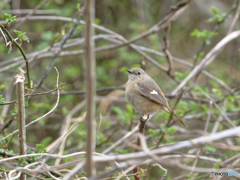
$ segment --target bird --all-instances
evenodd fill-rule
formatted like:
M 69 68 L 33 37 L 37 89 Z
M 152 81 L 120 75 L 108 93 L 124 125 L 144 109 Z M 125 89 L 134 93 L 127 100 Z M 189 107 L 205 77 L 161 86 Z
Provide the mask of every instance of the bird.
M 125 97 L 127 101 L 132 107 L 135 111 L 144 114 L 150 115 L 161 110 L 163 110 L 170 114 L 173 113 L 174 116 L 186 127 L 188 126 L 174 113 L 173 112 L 169 106 L 167 101 L 161 89 L 157 84 L 143 69 L 139 68 L 132 68 L 131 70 L 127 70 L 129 74 L 127 84 L 126 83 Z

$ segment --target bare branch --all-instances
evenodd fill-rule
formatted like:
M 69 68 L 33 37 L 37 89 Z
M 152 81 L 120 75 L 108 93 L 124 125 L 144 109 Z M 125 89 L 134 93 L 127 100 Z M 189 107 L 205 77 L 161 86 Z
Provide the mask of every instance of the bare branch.
M 205 67 L 211 63 L 214 59 L 222 50 L 226 44 L 236 38 L 240 35 L 240 31 L 235 31 L 228 35 L 219 42 L 205 57 L 198 66 L 197 65 L 194 69 L 181 83 L 181 84 L 170 94 L 175 95 L 180 91 L 178 90 L 182 89 L 191 79 L 192 78 L 200 73 Z
M 27 154 L 26 136 L 25 121 L 25 108 L 24 91 L 24 81 L 25 79 L 24 74 L 17 74 L 15 78 L 16 78 L 17 94 L 17 100 L 18 112 L 19 130 L 19 141 L 20 155 L 24 155 Z M 22 174 L 20 177 L 20 180 L 25 180 L 26 178 L 26 176 Z
M 240 11 L 240 1 L 238 1 L 237 11 L 236 12 L 230 27 L 227 33 L 227 35 L 231 33 L 232 32 L 235 25 L 239 17 Z
M 86 161 L 87 177 L 90 177 L 95 175 L 95 168 L 93 158 L 93 154 L 95 147 L 95 99 L 96 79 L 95 70 L 96 72 L 95 63 L 95 44 L 92 37 L 93 37 L 94 33 L 94 29 L 92 26 L 93 21 L 94 23 L 95 15 L 95 0 L 88 0 L 86 2 L 85 17 L 86 21 L 85 34 L 85 55 L 84 55 L 86 66 L 86 83 L 87 87 L 86 102 L 86 108 L 87 112 L 86 117 L 86 125 L 87 135 L 86 150 L 87 154 L 86 155 Z M 76 172 L 76 170 L 79 170 L 79 166 L 76 166 L 73 171 L 69 175 L 71 178 Z

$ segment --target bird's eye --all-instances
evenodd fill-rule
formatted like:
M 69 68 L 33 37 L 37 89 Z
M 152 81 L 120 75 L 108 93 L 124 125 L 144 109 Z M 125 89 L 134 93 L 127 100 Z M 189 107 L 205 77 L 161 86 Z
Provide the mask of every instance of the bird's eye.
M 138 72 L 138 76 L 139 75 L 142 73 Z

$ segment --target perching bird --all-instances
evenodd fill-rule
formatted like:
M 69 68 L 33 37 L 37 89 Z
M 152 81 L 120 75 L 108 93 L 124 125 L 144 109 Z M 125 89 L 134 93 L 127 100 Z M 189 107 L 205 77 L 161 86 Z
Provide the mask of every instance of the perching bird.
M 156 83 L 143 69 L 139 68 L 134 68 L 130 70 L 126 70 L 129 72 L 128 81 L 126 86 L 126 90 L 125 95 L 126 99 L 135 111 L 140 113 L 149 115 L 155 112 L 157 112 L 161 110 L 161 109 L 171 114 L 172 112 L 164 95 L 160 88 Z M 187 125 L 175 114 L 174 113 L 175 118 L 176 116 L 184 126 L 187 127 Z

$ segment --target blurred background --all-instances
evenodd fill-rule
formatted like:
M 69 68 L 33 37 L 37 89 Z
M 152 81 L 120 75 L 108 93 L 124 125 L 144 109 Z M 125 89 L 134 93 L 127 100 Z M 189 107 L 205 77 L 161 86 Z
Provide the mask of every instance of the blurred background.
M 226 36 L 231 25 L 239 3 L 239 0 L 195 0 L 186 9 L 171 25 L 168 36 L 169 50 L 173 58 L 174 79 L 146 59 L 136 51 L 127 46 L 111 50 L 96 52 L 96 86 L 97 90 L 96 97 L 96 124 L 99 128 L 97 135 L 96 152 L 103 151 L 138 124 L 140 115 L 134 113 L 124 96 L 124 88 L 128 78 L 127 69 L 134 67 L 141 67 L 155 80 L 169 100 L 170 108 L 176 104 L 177 97 L 170 97 L 171 93 L 178 85 L 192 70 L 186 63 L 197 65 L 206 54 L 222 39 Z M 84 150 L 86 143 L 86 133 L 83 120 L 85 112 L 84 93 L 86 88 L 85 77 L 85 68 L 83 52 L 84 25 L 80 23 L 62 48 L 61 52 L 54 62 L 60 74 L 60 83 L 67 82 L 61 89 L 60 102 L 54 112 L 27 128 L 27 141 L 29 148 L 33 151 L 41 151 L 35 144 L 40 144 L 48 151 L 52 150 L 56 153 L 66 154 Z M 57 50 L 58 44 L 74 24 L 73 19 L 77 18 L 79 4 L 84 7 L 84 1 L 72 0 L 30 1 L 26 0 L 1 0 L 0 5 L 1 23 L 5 22 L 4 13 L 13 14 L 20 21 L 8 29 L 15 39 L 14 29 L 25 32 L 30 42 L 23 42 L 22 47 L 29 59 L 30 67 L 30 75 L 35 87 L 39 82 Z M 101 27 L 95 29 L 95 37 L 96 48 L 114 44 L 114 40 L 119 40 L 118 36 L 122 36 L 128 40 L 133 38 L 146 31 L 159 22 L 178 1 L 174 0 L 125 0 L 117 1 L 104 0 L 96 2 L 96 14 L 95 24 Z M 209 66 L 205 70 L 218 79 L 222 81 L 232 90 L 228 91 L 215 81 L 207 76 L 200 74 L 192 91 L 192 95 L 186 94 L 186 97 L 208 99 L 200 92 L 205 92 L 219 103 L 219 105 L 235 124 L 239 125 L 239 87 L 240 75 L 239 46 L 240 38 L 230 42 Z M 185 130 L 179 122 L 173 123 L 171 129 L 165 135 L 162 144 L 182 141 L 198 137 L 203 135 L 209 106 L 208 101 L 187 100 L 182 98 L 174 111 L 185 120 L 189 127 Z M 14 76 L 18 73 L 18 66 L 25 70 L 25 62 L 19 51 L 14 44 L 10 53 L 8 47 L 4 47 L 4 42 L 1 37 L 0 52 L 0 98 L 2 103 L 16 99 L 14 81 Z M 57 98 L 56 91 L 45 95 L 33 96 L 28 102 L 26 109 L 27 124 L 46 113 L 54 107 Z M 160 54 L 145 52 L 158 63 L 168 69 L 168 61 L 163 53 L 165 29 L 138 40 L 134 44 L 159 52 Z M 165 111 L 152 118 L 145 133 L 148 138 L 148 148 L 157 144 L 163 135 L 162 123 L 167 123 L 169 116 Z M 0 106 L 1 118 L 0 128 L 2 137 L 15 129 L 17 110 L 14 104 Z M 222 159 L 235 155 L 237 152 L 219 149 L 213 146 L 203 147 L 201 151 L 207 156 Z M 40 88 L 35 89 L 34 93 L 47 91 L 56 88 L 56 71 L 52 69 Z M 230 127 L 226 124 L 214 125 L 220 114 L 213 106 L 211 113 L 210 123 L 207 129 L 207 133 L 216 132 Z M 72 125 L 77 122 L 77 125 L 69 135 L 61 148 L 52 149 L 54 141 L 60 136 Z M 133 148 L 124 144 L 112 150 L 112 153 L 122 153 L 134 152 Z M 169 179 L 184 174 L 183 170 L 168 166 Z M 18 140 L 16 135 L 6 149 L 12 152 L 18 153 Z M 154 166 L 149 175 L 149 179 L 156 179 L 165 173 Z M 71 161 L 74 158 L 68 158 L 61 161 L 49 160 L 50 165 Z M 199 161 L 198 165 L 212 167 L 213 163 Z M 237 21 L 233 30 L 239 30 L 239 21 Z M 42 6 L 33 13 L 33 9 L 40 5 Z M 4 147 L 9 141 L 5 141 L 0 148 Z M 196 153 L 196 148 L 187 153 Z M 193 81 L 188 83 L 189 88 L 193 85 Z M 186 161 L 189 166 L 194 161 Z M 239 140 L 230 143 L 238 144 Z M 109 30 L 116 33 L 110 35 Z M 202 177 L 198 173 L 196 177 Z M 84 21 L 84 16 L 80 19 Z

